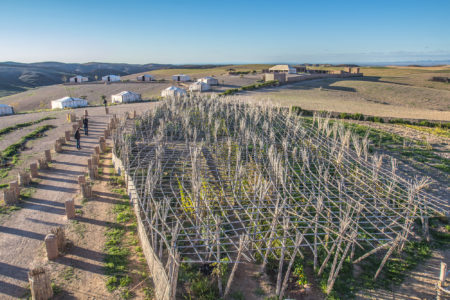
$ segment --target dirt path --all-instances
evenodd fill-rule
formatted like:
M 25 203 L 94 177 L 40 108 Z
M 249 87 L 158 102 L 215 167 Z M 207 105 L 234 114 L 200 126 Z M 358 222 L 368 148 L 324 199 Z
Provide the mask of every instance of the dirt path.
M 105 283 L 106 277 L 103 270 L 104 248 L 106 239 L 105 234 L 107 228 L 115 221 L 111 211 L 119 196 L 109 192 L 108 182 L 112 172 L 111 166 L 101 165 L 103 169 L 103 173 L 99 181 L 94 186 L 95 197 L 83 204 L 83 208 L 79 210 L 75 219 L 71 221 L 66 230 L 66 237 L 73 245 L 69 247 L 66 254 L 53 262 L 46 262 L 45 257 L 45 253 L 43 250 L 39 258 L 41 264 L 47 263 L 51 272 L 51 278 L 55 280 L 55 284 L 64 290 L 55 296 L 55 299 L 111 299 L 112 295 L 107 291 Z M 81 197 L 77 197 L 76 203 L 81 205 Z
M 436 299 L 436 293 L 435 286 L 439 277 L 440 269 L 440 261 L 450 262 L 450 249 L 443 250 L 434 251 L 431 258 L 417 266 L 414 270 L 411 271 L 400 286 L 396 287 L 391 291 L 381 290 L 360 291 L 357 295 L 357 299 L 385 299 L 408 300 L 412 299 L 416 300 L 425 299 Z M 441 299 L 450 299 L 445 297 Z
M 43 240 L 52 227 L 65 224 L 64 207 L 64 201 L 73 197 L 77 193 L 78 187 L 76 177 L 82 175 L 86 165 L 87 159 L 93 151 L 93 147 L 97 144 L 98 139 L 106 125 L 109 116 L 101 114 L 91 119 L 90 130 L 90 135 L 82 138 L 82 150 L 76 150 L 73 142 L 64 147 L 65 151 L 57 156 L 51 169 L 40 172 L 40 181 L 33 196 L 27 200 L 23 208 L 0 225 L 0 299 L 6 299 L 19 297 L 26 293 L 27 273 L 31 267 L 39 249 L 43 247 Z M 84 249 L 85 253 L 90 253 L 91 249 Z

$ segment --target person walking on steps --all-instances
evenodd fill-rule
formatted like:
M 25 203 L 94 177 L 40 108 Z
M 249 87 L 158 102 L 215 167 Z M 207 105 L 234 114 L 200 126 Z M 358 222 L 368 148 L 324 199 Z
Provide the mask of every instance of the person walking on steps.
M 105 97 L 103 100 L 103 103 L 105 107 L 106 110 L 107 107 L 107 101 Z
M 87 137 L 88 135 L 88 119 L 86 116 L 83 120 L 84 132 Z
M 76 146 L 79 151 L 81 149 L 80 140 L 81 136 L 80 135 L 80 128 L 78 127 L 76 131 L 74 136 L 76 140 Z

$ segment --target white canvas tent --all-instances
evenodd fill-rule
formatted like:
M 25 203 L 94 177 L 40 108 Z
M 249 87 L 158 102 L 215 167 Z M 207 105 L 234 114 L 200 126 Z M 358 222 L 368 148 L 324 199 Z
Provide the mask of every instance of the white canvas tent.
M 5 104 L 0 104 L 0 116 L 7 115 L 9 115 L 14 114 L 14 110 L 13 107 Z
M 77 76 L 71 77 L 69 80 L 70 83 L 78 83 L 87 82 L 89 80 L 88 77 L 85 77 L 78 75 Z
M 137 77 L 137 80 L 140 81 L 150 81 L 155 80 L 154 76 L 149 74 L 143 74 L 145 75 L 141 75 Z
M 123 91 L 119 93 L 111 96 L 112 103 L 126 103 L 130 102 L 141 101 L 141 95 L 133 92 L 127 91 Z
M 185 89 L 184 91 L 184 89 L 173 86 L 170 86 L 162 91 L 161 94 L 162 97 L 170 97 L 183 96 L 187 94 Z
M 115 82 L 120 81 L 120 76 L 116 75 L 107 75 L 102 77 L 102 81 L 109 82 Z
M 88 101 L 84 99 L 79 98 L 67 97 L 63 97 L 63 98 L 51 101 L 52 110 L 53 109 L 60 109 L 69 108 L 84 107 L 88 105 Z
M 219 83 L 218 79 L 217 79 L 213 77 L 208 76 L 201 78 L 197 81 L 205 83 L 211 86 L 212 85 L 218 85 Z
M 182 74 L 176 74 L 178 75 L 173 75 L 172 78 L 173 81 L 182 82 L 188 81 L 190 80 L 190 76 Z
M 198 81 L 189 86 L 189 90 L 192 92 L 199 92 L 206 91 L 210 90 L 210 86 L 204 82 Z

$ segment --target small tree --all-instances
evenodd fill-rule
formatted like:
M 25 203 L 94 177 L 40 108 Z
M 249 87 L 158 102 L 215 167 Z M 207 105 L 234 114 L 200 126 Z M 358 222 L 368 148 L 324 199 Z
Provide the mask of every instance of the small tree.
M 98 79 L 98 75 L 94 75 L 95 80 L 97 81 Z

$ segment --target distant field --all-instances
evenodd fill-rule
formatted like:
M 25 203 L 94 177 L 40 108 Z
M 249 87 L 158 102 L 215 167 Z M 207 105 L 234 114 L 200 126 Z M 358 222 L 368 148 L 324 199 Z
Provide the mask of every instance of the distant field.
M 450 77 L 450 64 L 445 66 L 425 67 L 388 66 L 384 67 L 361 67 L 360 70 L 367 77 L 375 77 L 374 80 L 385 82 L 390 82 L 409 85 L 425 87 L 448 90 L 450 91 L 450 84 L 438 82 L 429 81 L 430 77 L 439 76 Z M 343 68 L 337 67 L 310 67 L 314 69 L 335 70 L 340 70 Z
M 124 79 L 135 80 L 138 75 L 146 74 L 150 74 L 154 75 L 158 79 L 170 79 L 171 75 L 180 74 L 184 74 L 189 75 L 194 78 L 199 78 L 205 76 L 213 76 L 223 75 L 227 73 L 230 68 L 234 69 L 237 71 L 251 71 L 255 70 L 259 73 L 264 69 L 272 67 L 274 65 L 264 64 L 248 64 L 246 65 L 237 65 L 223 66 L 205 69 L 165 69 L 155 70 L 148 72 L 139 73 L 122 77 Z
M 439 120 L 450 121 L 450 84 L 427 81 L 433 76 L 450 76 L 450 65 L 441 67 L 366 67 L 360 69 L 364 74 L 364 78 L 342 79 L 326 79 L 307 81 L 275 88 L 247 92 L 242 95 L 253 98 L 257 101 L 268 101 L 288 106 L 293 105 L 312 110 L 325 110 L 373 115 L 389 117 Z M 338 70 L 343 68 L 323 68 L 319 69 L 331 69 Z

